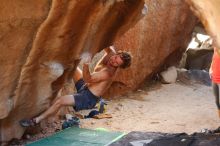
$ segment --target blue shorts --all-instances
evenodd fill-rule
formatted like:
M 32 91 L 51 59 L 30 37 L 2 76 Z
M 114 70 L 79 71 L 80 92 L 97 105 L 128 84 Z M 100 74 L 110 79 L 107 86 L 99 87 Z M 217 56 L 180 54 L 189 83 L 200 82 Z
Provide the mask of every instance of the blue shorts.
M 88 88 L 88 87 L 85 86 L 85 83 L 83 79 L 81 79 L 77 81 L 75 85 L 77 92 L 77 93 L 73 95 L 73 96 L 75 100 L 75 106 L 73 108 L 77 111 L 81 110 L 94 108 L 96 104 L 99 100 L 99 97 L 95 96 Z

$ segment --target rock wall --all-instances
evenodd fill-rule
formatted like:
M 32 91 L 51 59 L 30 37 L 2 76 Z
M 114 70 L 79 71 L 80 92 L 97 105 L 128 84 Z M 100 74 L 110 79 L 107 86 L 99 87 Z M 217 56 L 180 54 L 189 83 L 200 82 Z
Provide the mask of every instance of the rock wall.
M 0 77 L 1 83 L 0 87 L 1 91 L 0 100 L 0 142 L 8 141 L 13 138 L 20 138 L 25 130 L 19 126 L 18 121 L 25 118 L 30 118 L 39 114 L 46 109 L 59 90 L 65 82 L 71 79 L 72 73 L 78 64 L 81 54 L 86 52 L 93 55 L 100 50 L 108 46 L 130 27 L 134 25 L 137 20 L 141 18 L 144 5 L 144 0 L 94 0 L 35 0 L 30 2 L 29 0 L 21 0 L 17 1 L 11 0 L 2 0 L 0 7 L 0 48 L 1 52 L 0 57 Z
M 191 8 L 194 12 L 200 19 L 205 27 L 207 31 L 215 41 L 214 45 L 220 48 L 220 12 L 220 1 L 218 0 L 186 0 L 190 6 Z
M 0 142 L 7 141 L 13 138 L 20 138 L 25 129 L 19 126 L 18 121 L 24 118 L 29 118 L 38 115 L 47 108 L 65 82 L 71 80 L 71 75 L 79 61 L 81 54 L 86 52 L 92 55 L 115 42 L 114 44 L 118 49 L 130 51 L 133 56 L 133 62 L 131 67 L 124 71 L 120 70 L 107 95 L 115 96 L 123 94 L 138 88 L 142 82 L 167 62 L 176 63 L 179 58 L 191 39 L 191 34 L 197 20 L 190 10 L 185 1 L 179 0 L 145 0 L 148 7 L 148 14 L 131 29 L 121 37 L 120 36 L 129 28 L 135 24 L 142 15 L 142 11 L 144 4 L 144 0 L 63 0 L 34 0 L 36 1 L 22 0 L 17 1 L 11 0 L 2 0 L 0 7 L 0 77 L 1 84 L 0 107 Z M 220 19 L 219 8 L 220 4 L 219 0 L 186 0 L 191 6 L 197 16 L 199 16 L 209 32 L 216 41 L 216 45 L 220 48 L 219 29 Z
M 177 63 L 181 58 L 182 53 L 187 47 L 191 39 L 192 32 L 197 20 L 185 2 L 181 0 L 145 0 L 148 7 L 148 12 L 146 16 L 140 21 L 131 29 L 127 32 L 118 40 L 114 43 L 116 47 L 120 50 L 126 50 L 131 52 L 133 56 L 133 61 L 131 67 L 124 71 L 120 70 L 117 75 L 117 77 L 113 83 L 110 89 L 105 95 L 112 98 L 116 95 L 120 95 L 136 89 L 141 86 L 139 85 L 153 73 L 159 69 L 163 65 L 169 62 L 173 63 Z

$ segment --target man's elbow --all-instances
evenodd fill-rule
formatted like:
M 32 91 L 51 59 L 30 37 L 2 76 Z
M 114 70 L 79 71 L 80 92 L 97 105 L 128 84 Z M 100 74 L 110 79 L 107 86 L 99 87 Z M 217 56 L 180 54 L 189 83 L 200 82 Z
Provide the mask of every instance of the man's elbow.
M 92 83 L 92 78 L 88 77 L 84 77 L 84 81 L 87 83 Z
M 89 78 L 87 81 L 87 83 L 95 83 L 99 82 L 99 81 L 95 79 Z
M 89 82 L 90 79 L 83 77 L 83 79 L 86 83 L 90 83 Z

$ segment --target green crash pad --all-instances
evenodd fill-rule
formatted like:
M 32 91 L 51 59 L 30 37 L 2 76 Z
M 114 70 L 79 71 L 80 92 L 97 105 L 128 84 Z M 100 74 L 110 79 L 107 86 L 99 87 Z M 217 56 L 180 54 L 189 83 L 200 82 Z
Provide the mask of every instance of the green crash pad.
M 35 142 L 26 145 L 29 146 L 104 146 L 108 145 L 124 136 L 125 134 L 121 132 L 111 132 L 100 130 L 92 130 L 80 128 L 73 127 L 61 131 L 53 135 Z

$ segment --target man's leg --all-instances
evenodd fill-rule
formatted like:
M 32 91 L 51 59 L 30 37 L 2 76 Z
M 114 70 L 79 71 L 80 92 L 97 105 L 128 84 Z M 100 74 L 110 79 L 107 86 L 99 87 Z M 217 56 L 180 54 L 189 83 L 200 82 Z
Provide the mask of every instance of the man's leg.
M 220 105 L 219 100 L 220 96 L 219 98 L 220 94 L 219 95 L 220 91 L 219 85 L 220 87 L 220 85 L 216 83 L 213 82 L 212 85 L 215 98 L 217 109 L 218 107 L 218 113 L 220 118 Z
M 47 109 L 44 113 L 39 116 L 35 118 L 34 119 L 36 123 L 39 123 L 44 119 L 52 115 L 53 115 L 58 112 L 59 109 L 63 106 L 73 106 L 75 105 L 75 101 L 73 95 L 64 95 L 66 96 L 62 96 L 57 99 L 52 105 L 49 109 Z
M 83 78 L 82 75 L 82 70 L 78 67 L 77 66 L 76 70 L 73 75 L 73 79 L 75 83 L 81 79 Z

